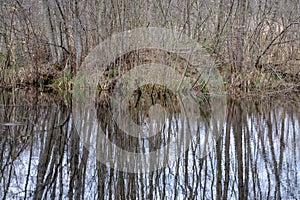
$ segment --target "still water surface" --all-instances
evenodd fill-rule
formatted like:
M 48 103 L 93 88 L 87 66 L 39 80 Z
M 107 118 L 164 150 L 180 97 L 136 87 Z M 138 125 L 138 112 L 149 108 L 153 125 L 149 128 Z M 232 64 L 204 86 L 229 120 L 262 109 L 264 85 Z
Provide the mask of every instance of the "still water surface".
M 120 171 L 113 166 L 109 167 L 98 161 L 96 154 L 85 146 L 73 122 L 72 103 L 70 96 L 47 94 L 36 91 L 19 90 L 14 92 L 0 91 L 0 199 L 7 199 L 281 199 L 300 199 L 300 102 L 298 97 L 280 98 L 253 98 L 237 100 L 228 100 L 225 120 L 218 136 L 214 143 L 209 146 L 209 151 L 204 155 L 201 145 L 203 135 L 202 131 L 210 126 L 210 109 L 202 105 L 201 119 L 206 123 L 199 122 L 199 132 L 185 151 L 178 156 L 176 151 L 164 155 L 173 156 L 175 160 L 163 168 L 147 173 L 132 173 Z M 86 113 L 82 117 L 83 122 L 89 121 L 93 118 L 93 126 L 100 126 L 106 133 L 108 138 L 115 144 L 128 151 L 142 152 L 146 149 L 153 149 L 168 142 L 165 136 L 156 137 L 151 140 L 145 141 L 128 139 L 128 135 L 124 135 L 117 128 L 111 116 L 109 103 L 100 101 L 95 107 L 97 111 L 96 117 Z M 177 113 L 176 102 L 169 108 L 169 128 L 169 134 L 175 134 L 182 121 Z M 138 124 L 142 126 L 146 124 L 148 114 L 137 106 L 133 106 L 132 119 Z

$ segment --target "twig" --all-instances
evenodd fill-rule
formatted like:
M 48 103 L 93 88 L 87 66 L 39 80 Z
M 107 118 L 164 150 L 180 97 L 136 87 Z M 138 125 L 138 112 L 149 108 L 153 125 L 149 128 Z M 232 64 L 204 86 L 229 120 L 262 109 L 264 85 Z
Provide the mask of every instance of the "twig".
M 278 38 L 282 36 L 283 34 L 287 32 L 287 31 L 291 26 L 295 24 L 300 24 L 297 22 L 293 22 L 288 25 L 275 37 L 273 39 L 264 50 L 258 57 L 255 64 L 255 67 L 258 68 L 259 63 L 262 56 L 268 51 Z

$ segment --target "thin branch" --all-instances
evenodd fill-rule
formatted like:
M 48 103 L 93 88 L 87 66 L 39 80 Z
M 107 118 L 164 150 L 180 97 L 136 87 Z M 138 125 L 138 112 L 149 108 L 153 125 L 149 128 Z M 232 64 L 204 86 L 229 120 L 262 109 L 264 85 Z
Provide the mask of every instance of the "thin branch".
M 288 30 L 292 25 L 299 24 L 299 22 L 293 22 L 291 23 L 287 26 L 275 37 L 273 39 L 264 50 L 258 57 L 255 64 L 255 66 L 257 69 L 260 61 L 260 60 L 266 53 L 271 47 L 279 37 L 280 37 L 288 31 Z

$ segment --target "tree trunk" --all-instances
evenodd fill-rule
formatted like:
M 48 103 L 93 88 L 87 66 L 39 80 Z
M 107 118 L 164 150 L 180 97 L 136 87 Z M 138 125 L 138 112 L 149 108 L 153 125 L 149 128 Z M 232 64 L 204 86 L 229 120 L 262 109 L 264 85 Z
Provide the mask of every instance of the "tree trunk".
M 76 0 L 75 2 L 75 6 L 74 10 L 75 14 L 75 40 L 76 58 L 76 67 L 74 72 L 73 70 L 73 74 L 76 74 L 76 71 L 78 71 L 80 66 L 81 59 L 82 53 L 81 33 L 81 28 L 79 12 L 78 1 Z
M 48 43 L 48 45 L 50 49 L 51 55 L 50 63 L 51 62 L 55 63 L 58 62 L 58 53 L 56 48 L 55 45 L 54 29 L 51 17 L 50 9 L 48 0 L 43 0 L 42 3 L 42 12 L 44 16 L 44 25 L 46 32 L 49 45 Z

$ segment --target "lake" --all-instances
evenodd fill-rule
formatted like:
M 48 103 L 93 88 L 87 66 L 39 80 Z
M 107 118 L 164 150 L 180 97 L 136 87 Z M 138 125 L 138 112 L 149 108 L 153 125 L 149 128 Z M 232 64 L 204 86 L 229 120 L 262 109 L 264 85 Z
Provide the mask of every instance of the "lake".
M 194 110 L 184 110 L 180 106 L 184 99 L 176 98 L 176 95 L 152 94 L 135 94 L 127 102 L 128 111 L 124 112 L 102 93 L 100 100 L 91 102 L 83 101 L 75 102 L 71 94 L 60 94 L 46 93 L 33 89 L 21 89 L 13 91 L 0 91 L 0 198 L 5 199 L 176 199 L 298 199 L 300 195 L 300 99 L 298 95 L 276 95 L 272 97 L 255 96 L 239 99 L 226 98 L 226 106 L 219 108 L 212 104 L 210 99 L 204 98 L 199 103 L 199 112 L 193 113 L 193 117 L 187 118 Z M 220 116 L 213 111 L 221 112 Z

